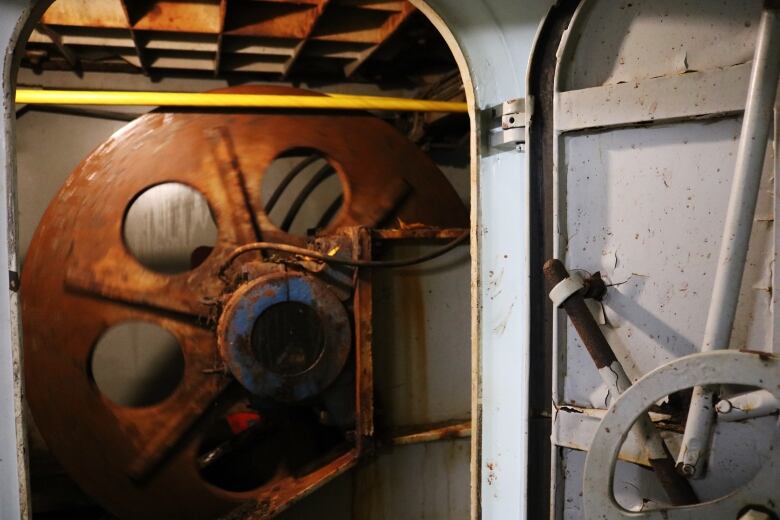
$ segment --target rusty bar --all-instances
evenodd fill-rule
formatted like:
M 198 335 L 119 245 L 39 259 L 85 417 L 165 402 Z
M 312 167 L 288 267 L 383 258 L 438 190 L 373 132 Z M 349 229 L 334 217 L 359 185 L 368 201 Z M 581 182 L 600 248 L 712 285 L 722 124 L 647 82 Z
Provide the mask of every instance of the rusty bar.
M 65 60 L 66 60 L 77 76 L 82 77 L 83 73 L 81 62 L 77 53 L 72 50 L 68 45 L 64 44 L 61 35 L 56 31 L 44 23 L 40 23 L 37 28 L 48 37 L 49 37 Z
M 581 294 L 573 294 L 562 305 L 572 323 L 577 331 L 596 366 L 599 370 L 609 367 L 618 361 L 597 323 L 593 318 Z M 546 262 L 544 266 L 544 274 L 549 290 L 565 279 L 569 277 L 569 273 L 560 260 L 552 259 Z
M 261 226 L 253 209 L 251 199 L 245 176 L 241 168 L 238 156 L 228 128 L 223 126 L 216 129 L 210 134 L 215 159 L 228 195 L 233 198 L 232 203 L 235 208 L 243 207 L 245 211 L 244 216 L 252 226 L 255 240 L 260 240 L 262 236 Z
M 364 269 L 358 272 L 354 300 L 355 318 L 356 358 L 356 385 L 357 425 L 358 433 L 356 441 L 359 453 L 364 450 L 374 433 L 373 378 L 372 345 L 372 336 L 373 332 L 372 323 L 372 279 L 370 273 Z M 370 229 L 360 227 L 357 231 L 357 238 L 356 257 L 362 259 L 370 259 L 372 243 Z
M 467 438 L 471 437 L 472 424 L 470 420 L 464 421 L 439 423 L 411 428 L 407 428 L 402 431 L 395 432 L 389 439 L 389 444 L 394 445 L 404 445 L 433 442 L 452 439 Z
M 389 229 L 377 229 L 373 230 L 373 237 L 377 240 L 393 240 L 416 239 L 426 239 L 445 240 L 457 238 L 463 234 L 467 230 L 463 228 L 447 228 L 445 229 L 426 227 L 421 228 Z
M 583 290 L 571 295 L 561 304 L 575 328 L 610 392 L 621 393 L 632 384 L 584 301 Z M 644 445 L 651 467 L 673 505 L 686 505 L 698 503 L 698 499 L 689 482 L 675 471 L 675 462 L 658 431 L 646 412 L 637 419 L 634 428 L 640 442 Z M 550 290 L 570 276 L 561 260 L 551 259 L 544 264 L 544 275 Z

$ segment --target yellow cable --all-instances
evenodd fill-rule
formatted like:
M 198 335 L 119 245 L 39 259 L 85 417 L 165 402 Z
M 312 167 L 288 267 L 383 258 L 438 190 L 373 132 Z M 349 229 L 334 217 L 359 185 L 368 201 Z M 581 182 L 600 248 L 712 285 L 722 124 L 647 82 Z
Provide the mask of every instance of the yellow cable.
M 224 107 L 266 108 L 399 111 L 434 112 L 467 112 L 467 103 L 373 96 L 363 96 L 339 94 L 323 96 L 278 95 L 219 93 L 138 92 L 134 91 L 91 91 L 18 89 L 16 93 L 16 102 L 22 104 L 91 105 L 136 106 Z

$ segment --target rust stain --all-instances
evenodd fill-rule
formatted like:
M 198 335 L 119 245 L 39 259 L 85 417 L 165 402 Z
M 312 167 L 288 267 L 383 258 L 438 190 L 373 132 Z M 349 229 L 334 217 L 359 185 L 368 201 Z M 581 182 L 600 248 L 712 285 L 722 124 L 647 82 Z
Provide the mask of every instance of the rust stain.
M 740 353 L 741 352 L 757 355 L 761 361 L 774 361 L 778 358 L 773 354 L 769 352 L 761 351 L 746 349 L 740 349 Z
M 487 462 L 486 466 L 488 470 L 487 481 L 488 485 L 492 486 L 495 482 L 497 478 L 496 469 L 498 465 L 494 462 Z
M 419 277 L 410 271 L 400 274 L 399 283 L 399 296 L 401 304 L 401 330 L 405 332 L 409 347 L 407 354 L 407 373 L 411 381 L 407 386 L 408 401 L 411 405 L 411 410 L 417 421 L 424 421 L 429 417 L 428 402 L 429 390 L 427 372 L 428 367 L 427 354 L 426 321 L 423 291 Z

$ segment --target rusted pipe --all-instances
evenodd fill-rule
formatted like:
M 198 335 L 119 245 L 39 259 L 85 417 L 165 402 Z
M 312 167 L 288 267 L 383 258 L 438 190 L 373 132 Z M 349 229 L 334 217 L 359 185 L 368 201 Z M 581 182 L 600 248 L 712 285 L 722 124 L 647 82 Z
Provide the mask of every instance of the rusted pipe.
M 632 384 L 587 306 L 584 298 L 585 286 L 583 290 L 576 292 L 564 300 L 560 305 L 566 312 L 597 368 L 610 393 L 616 396 L 626 390 Z M 658 431 L 647 413 L 637 419 L 633 431 L 646 452 L 649 462 L 672 505 L 686 505 L 698 503 L 698 499 L 689 482 L 675 471 L 675 462 Z M 561 261 L 556 259 L 551 259 L 544 264 L 544 275 L 550 291 L 570 275 Z
M 417 428 L 396 433 L 390 437 L 389 444 L 394 445 L 403 445 L 433 442 L 451 439 L 466 438 L 471 437 L 471 420 L 468 421 L 441 423 L 434 425 L 428 425 Z

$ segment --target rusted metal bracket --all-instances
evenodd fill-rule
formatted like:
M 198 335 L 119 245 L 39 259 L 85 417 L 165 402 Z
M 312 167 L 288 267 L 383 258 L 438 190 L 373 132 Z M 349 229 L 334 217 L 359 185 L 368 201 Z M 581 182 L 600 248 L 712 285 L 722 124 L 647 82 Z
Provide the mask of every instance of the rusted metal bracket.
M 13 270 L 9 270 L 9 289 L 13 292 L 18 292 L 20 285 L 20 278 L 18 272 Z
M 506 101 L 501 104 L 490 109 L 490 124 L 488 128 L 488 139 L 490 148 L 500 150 L 510 150 L 525 151 L 526 131 L 527 121 L 530 116 L 525 107 L 533 105 L 527 102 L 525 97 Z

